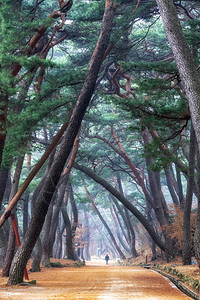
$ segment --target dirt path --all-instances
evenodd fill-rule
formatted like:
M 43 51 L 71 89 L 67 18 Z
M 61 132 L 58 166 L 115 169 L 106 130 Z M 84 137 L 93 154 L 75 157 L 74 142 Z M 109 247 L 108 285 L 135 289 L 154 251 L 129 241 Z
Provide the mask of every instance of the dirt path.
M 10 287 L 5 286 L 5 279 L 0 279 L 0 299 L 10 299 L 17 300 L 21 299 L 25 300 L 38 299 L 45 300 L 84 299 L 91 300 L 100 299 L 104 300 L 125 299 L 152 299 L 156 300 L 163 299 L 169 299 L 173 300 L 180 299 L 191 299 L 183 294 L 166 279 L 159 274 L 155 272 L 137 267 L 132 267 L 112 266 L 110 263 L 108 266 L 102 265 L 98 265 L 94 263 L 89 263 L 91 264 L 84 267 L 78 268 L 44 269 L 40 272 L 30 274 L 30 280 L 37 279 L 37 286 L 26 287 L 22 286 Z

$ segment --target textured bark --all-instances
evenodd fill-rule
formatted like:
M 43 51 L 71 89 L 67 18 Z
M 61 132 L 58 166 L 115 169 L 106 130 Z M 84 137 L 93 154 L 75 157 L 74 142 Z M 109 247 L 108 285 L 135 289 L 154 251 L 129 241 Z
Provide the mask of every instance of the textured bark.
M 49 236 L 51 224 L 53 212 L 54 201 L 56 197 L 56 196 L 55 192 L 54 195 L 49 206 L 45 221 L 43 233 L 42 242 L 42 263 L 43 267 L 50 267 L 50 259 L 51 251 L 50 238 L 50 234 Z
M 174 56 L 185 91 L 189 104 L 192 121 L 196 135 L 199 151 L 200 149 L 200 92 L 199 75 L 194 62 L 189 46 L 185 37 L 182 30 L 180 22 L 178 18 L 176 10 L 172 0 L 156 0 L 158 5 L 163 22 L 167 38 L 174 54 Z
M 197 261 L 198 266 L 200 269 L 200 191 L 198 194 L 197 200 L 198 198 L 198 208 L 197 213 L 196 226 L 194 238 L 194 245 L 195 257 Z M 197 148 L 197 178 L 198 184 L 200 187 L 200 153 Z
M 147 220 L 139 211 L 136 207 L 135 207 L 122 195 L 111 185 L 105 180 L 93 172 L 88 168 L 84 167 L 86 166 L 81 166 L 75 163 L 74 166 L 77 169 L 83 172 L 105 188 L 122 203 L 143 225 L 156 243 L 162 250 L 165 250 L 165 247 L 163 243 L 155 231 L 152 227 L 152 226 Z
M 65 223 L 66 231 L 66 255 L 68 259 L 75 259 L 75 255 L 73 247 L 73 242 L 72 229 L 70 220 L 67 212 L 66 207 L 63 202 L 63 204 L 61 208 L 62 213 L 64 222 Z
M 74 199 L 73 190 L 71 182 L 69 182 L 68 185 L 67 190 L 68 188 L 69 197 L 72 210 L 73 218 L 73 222 L 72 227 L 73 235 L 75 235 L 76 228 L 78 224 L 78 212 L 76 204 Z
M 191 265 L 191 227 L 190 223 L 191 211 L 193 194 L 194 182 L 194 178 L 195 158 L 195 143 L 196 145 L 195 133 L 192 125 L 191 123 L 190 139 L 190 143 L 189 162 L 189 172 L 187 184 L 187 191 L 184 205 L 183 226 L 183 240 L 182 255 L 182 259 L 183 265 Z
M 40 263 L 42 258 L 42 245 L 41 240 L 42 239 L 38 238 L 36 243 L 35 246 L 35 253 L 33 261 L 31 267 L 31 271 L 33 272 L 37 272 L 41 271 L 40 267 Z
M 83 118 L 95 88 L 95 86 L 99 70 L 103 60 L 105 52 L 107 48 L 113 23 L 113 20 L 116 8 L 116 4 L 106 1 L 106 7 L 102 22 L 101 32 L 95 49 L 91 58 L 86 79 L 78 98 L 71 117 L 68 126 L 61 143 L 55 160 L 46 179 L 38 200 L 36 208 L 25 237 L 21 245 L 14 258 L 11 268 L 8 284 L 12 285 L 23 281 L 23 275 L 25 267 L 37 239 L 41 231 L 48 209 L 48 207 L 66 161 L 72 149 L 74 141 L 79 130 Z

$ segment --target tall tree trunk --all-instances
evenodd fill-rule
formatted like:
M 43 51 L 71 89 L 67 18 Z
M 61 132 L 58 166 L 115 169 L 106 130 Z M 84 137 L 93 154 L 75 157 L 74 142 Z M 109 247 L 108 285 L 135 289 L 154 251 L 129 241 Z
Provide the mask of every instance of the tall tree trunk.
M 198 147 L 200 151 L 200 94 L 199 75 L 194 62 L 189 46 L 185 37 L 183 33 L 181 25 L 174 5 L 173 0 L 156 0 L 158 5 L 163 22 L 167 38 L 174 54 L 175 61 L 179 71 L 181 79 L 183 83 L 185 91 L 189 104 L 192 121 L 196 135 Z
M 75 235 L 76 230 L 78 223 L 78 212 L 76 204 L 74 198 L 73 190 L 71 182 L 69 182 L 68 185 L 67 190 L 68 190 L 70 202 L 72 210 L 73 217 L 72 228 L 72 233 L 74 237 Z
M 52 219 L 54 202 L 56 197 L 56 193 L 54 193 L 54 195 L 50 204 L 48 210 L 45 221 L 43 233 L 42 242 L 42 253 L 43 251 L 42 258 L 42 263 L 43 267 L 50 267 L 50 257 L 51 253 L 50 238 L 50 234 L 49 236 L 51 224 Z
M 75 259 L 75 255 L 74 251 L 73 242 L 72 228 L 70 220 L 66 209 L 66 206 L 63 202 L 61 209 L 66 230 L 66 255 L 68 259 L 72 259 L 73 260 Z
M 194 238 L 194 245 L 195 257 L 197 261 L 198 266 L 200 269 L 200 191 L 198 194 L 197 200 L 198 198 L 198 207 L 197 211 L 196 226 Z M 198 184 L 200 187 L 200 152 L 197 147 L 197 176 Z
M 182 255 L 182 259 L 183 265 L 191 265 L 191 227 L 190 223 L 191 213 L 192 200 L 193 196 L 194 178 L 195 158 L 195 143 L 196 145 L 195 133 L 192 125 L 191 123 L 190 139 L 190 143 L 189 162 L 189 170 L 187 186 L 187 191 L 184 205 L 183 226 L 183 238 Z

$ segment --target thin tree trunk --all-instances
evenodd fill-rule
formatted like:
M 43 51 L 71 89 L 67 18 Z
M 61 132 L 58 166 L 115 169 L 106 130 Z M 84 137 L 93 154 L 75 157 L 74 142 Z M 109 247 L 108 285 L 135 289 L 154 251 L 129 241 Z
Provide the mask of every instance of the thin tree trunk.
M 73 243 L 72 228 L 71 224 L 66 208 L 65 204 L 63 202 L 61 209 L 66 230 L 66 255 L 68 259 L 72 259 L 73 260 L 75 259 L 75 255 L 73 247 Z
M 193 196 L 194 178 L 195 158 L 195 143 L 196 145 L 195 133 L 192 125 L 191 123 L 190 139 L 190 143 L 189 162 L 189 173 L 187 185 L 187 191 L 184 205 L 183 226 L 183 240 L 182 255 L 182 259 L 183 265 L 191 265 L 191 228 L 190 222 L 191 212 L 192 200 Z
M 194 245 L 195 257 L 197 261 L 198 266 L 200 269 L 200 191 L 198 194 L 198 207 L 197 211 L 196 226 L 194 238 Z M 200 152 L 197 147 L 197 178 L 198 184 L 200 187 Z

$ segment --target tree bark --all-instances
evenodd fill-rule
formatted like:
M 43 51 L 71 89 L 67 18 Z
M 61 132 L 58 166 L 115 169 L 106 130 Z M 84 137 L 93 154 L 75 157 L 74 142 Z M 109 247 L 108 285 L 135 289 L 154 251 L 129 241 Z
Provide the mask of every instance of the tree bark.
M 113 20 L 116 8 L 116 4 L 107 0 L 100 34 L 96 47 L 91 58 L 86 79 L 78 98 L 67 128 L 60 146 L 55 160 L 46 179 L 38 200 L 36 208 L 25 237 L 21 246 L 14 257 L 8 282 L 9 286 L 23 281 L 23 275 L 25 267 L 37 239 L 41 231 L 49 205 L 62 171 L 65 163 L 72 149 L 74 141 L 79 130 L 83 118 L 95 88 L 95 86 L 99 70 L 103 60 L 108 45 L 113 24 Z
M 40 263 L 42 258 L 42 243 L 40 237 L 37 240 L 37 241 L 35 245 L 35 253 L 33 261 L 31 267 L 31 271 L 34 272 L 39 272 L 41 271 L 40 267 Z
M 72 259 L 73 260 L 75 259 L 75 255 L 73 247 L 73 241 L 72 228 L 70 220 L 67 212 L 66 207 L 63 202 L 61 209 L 66 230 L 66 255 L 68 259 Z
M 185 37 L 183 33 L 181 25 L 179 20 L 177 14 L 175 7 L 172 0 L 156 0 L 158 5 L 163 22 L 167 38 L 174 54 L 175 61 L 178 68 L 181 79 L 183 83 L 186 95 L 189 102 L 189 106 L 193 125 L 197 140 L 198 147 L 200 151 L 200 92 L 199 75 L 194 62 L 189 46 Z
M 192 200 L 193 196 L 194 180 L 195 157 L 195 143 L 196 145 L 195 133 L 192 125 L 191 123 L 190 139 L 190 143 L 189 162 L 189 172 L 187 186 L 187 191 L 184 205 L 183 226 L 183 238 L 182 255 L 182 259 L 183 265 L 191 265 L 191 227 L 190 222 L 191 214 Z
M 200 269 L 200 191 L 198 194 L 197 200 L 198 198 L 198 206 L 196 222 L 196 226 L 194 238 L 194 245 L 195 257 L 197 261 L 198 266 Z M 197 147 L 197 178 L 198 184 L 200 187 L 200 152 Z

